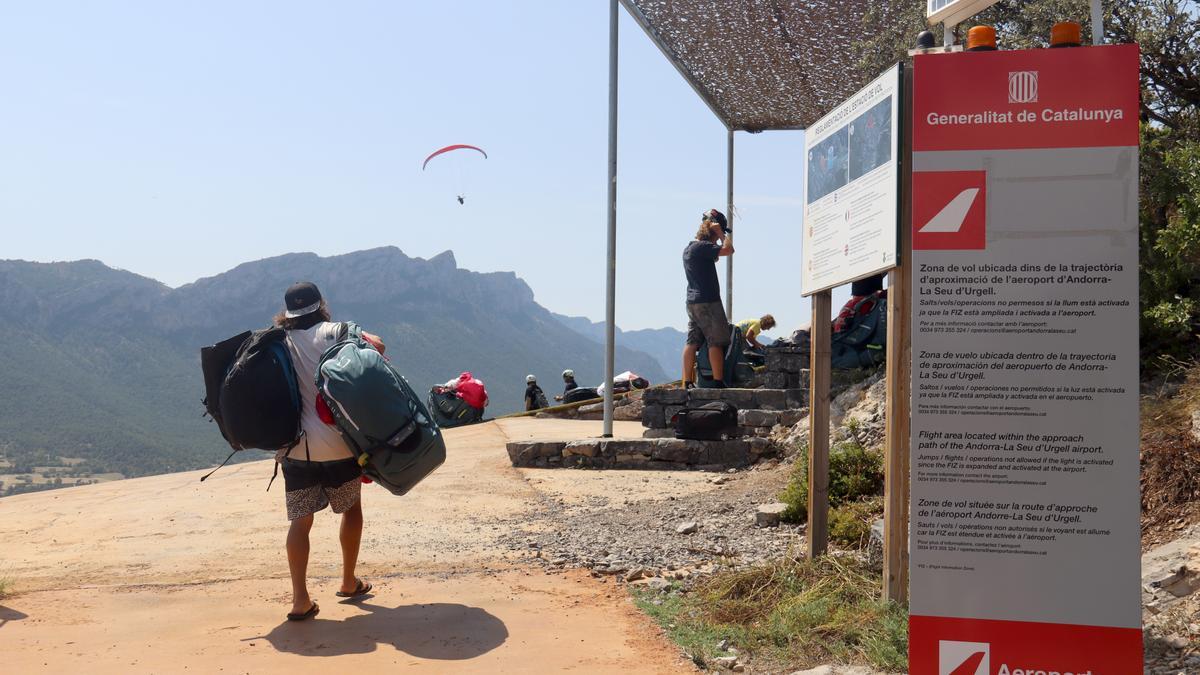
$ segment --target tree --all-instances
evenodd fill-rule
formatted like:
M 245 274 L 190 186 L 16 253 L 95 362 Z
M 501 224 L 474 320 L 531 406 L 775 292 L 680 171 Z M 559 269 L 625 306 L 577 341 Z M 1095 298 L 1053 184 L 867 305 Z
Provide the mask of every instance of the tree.
M 1163 354 L 1188 359 L 1200 355 L 1200 111 L 1200 2 L 1173 0 L 1106 0 L 1104 32 L 1107 43 L 1139 43 L 1141 51 L 1141 116 L 1143 121 L 1140 157 L 1140 275 L 1142 352 L 1144 364 L 1153 369 Z M 959 43 L 971 25 L 983 24 L 995 27 L 1001 48 L 1021 49 L 1045 47 L 1053 23 L 1073 19 L 1083 24 L 1085 42 L 1091 43 L 1088 0 L 1003 0 L 955 30 Z M 923 4 L 904 0 L 880 0 L 866 13 L 866 37 L 860 45 L 859 77 L 870 79 L 897 61 L 907 59 L 907 51 L 915 45 L 917 32 L 927 29 Z

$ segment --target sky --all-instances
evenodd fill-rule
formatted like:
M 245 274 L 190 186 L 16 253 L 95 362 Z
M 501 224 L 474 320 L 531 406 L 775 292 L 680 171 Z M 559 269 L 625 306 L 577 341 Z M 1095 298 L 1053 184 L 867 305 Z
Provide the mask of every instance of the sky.
M 460 267 L 477 271 L 513 271 L 530 285 L 538 302 L 552 311 L 600 320 L 605 312 L 608 2 L 229 2 L 9 3 L 0 16 L 0 258 L 51 261 L 93 258 L 176 287 L 257 259 L 303 250 L 329 256 L 388 244 L 423 259 L 452 249 Z M 686 326 L 681 251 L 694 234 L 702 210 L 726 207 L 726 130 L 622 8 L 620 30 L 617 324 L 625 329 Z M 771 312 L 780 321 L 773 338 L 809 322 L 809 303 L 799 292 L 804 147 L 802 131 L 736 135 L 734 320 Z M 486 148 L 488 160 L 468 152 L 447 154 L 420 170 L 425 155 L 452 142 Z M 843 288 L 833 296 L 835 309 L 848 294 Z

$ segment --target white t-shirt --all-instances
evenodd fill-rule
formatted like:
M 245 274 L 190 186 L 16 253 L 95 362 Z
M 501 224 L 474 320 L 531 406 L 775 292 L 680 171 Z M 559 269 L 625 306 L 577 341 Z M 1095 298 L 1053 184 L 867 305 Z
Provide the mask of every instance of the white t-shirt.
M 318 363 L 325 350 L 336 342 L 342 324 L 337 322 L 323 322 L 306 329 L 288 330 L 286 341 L 295 370 L 302 402 L 301 426 L 306 435 L 286 456 L 296 460 L 329 461 L 350 458 L 354 456 L 336 428 L 321 421 L 316 410 L 317 389 L 314 380 Z

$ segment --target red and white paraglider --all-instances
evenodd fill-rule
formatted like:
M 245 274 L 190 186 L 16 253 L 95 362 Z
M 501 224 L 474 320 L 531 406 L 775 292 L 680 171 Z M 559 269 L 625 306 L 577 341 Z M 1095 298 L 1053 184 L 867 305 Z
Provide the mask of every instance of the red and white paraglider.
M 422 167 L 422 171 L 426 170 L 430 163 L 434 158 L 448 153 L 467 150 L 478 152 L 485 160 L 488 156 L 483 149 L 473 145 L 463 144 L 453 144 L 438 149 L 427 156 L 424 160 Z M 465 204 L 465 196 L 461 188 L 461 173 L 459 176 L 459 193 L 456 198 L 460 204 Z

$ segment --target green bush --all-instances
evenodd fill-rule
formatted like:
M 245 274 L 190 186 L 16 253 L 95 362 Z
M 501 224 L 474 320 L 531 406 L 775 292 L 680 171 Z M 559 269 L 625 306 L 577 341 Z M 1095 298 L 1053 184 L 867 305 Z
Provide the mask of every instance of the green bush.
M 844 441 L 833 445 L 830 451 L 830 471 L 829 500 L 831 509 L 867 498 L 882 496 L 884 481 L 883 459 L 881 451 L 865 449 L 855 441 Z M 777 498 L 788 506 L 781 516 L 787 522 L 801 522 L 807 518 L 808 484 L 808 446 L 804 445 L 798 452 L 789 482 Z

